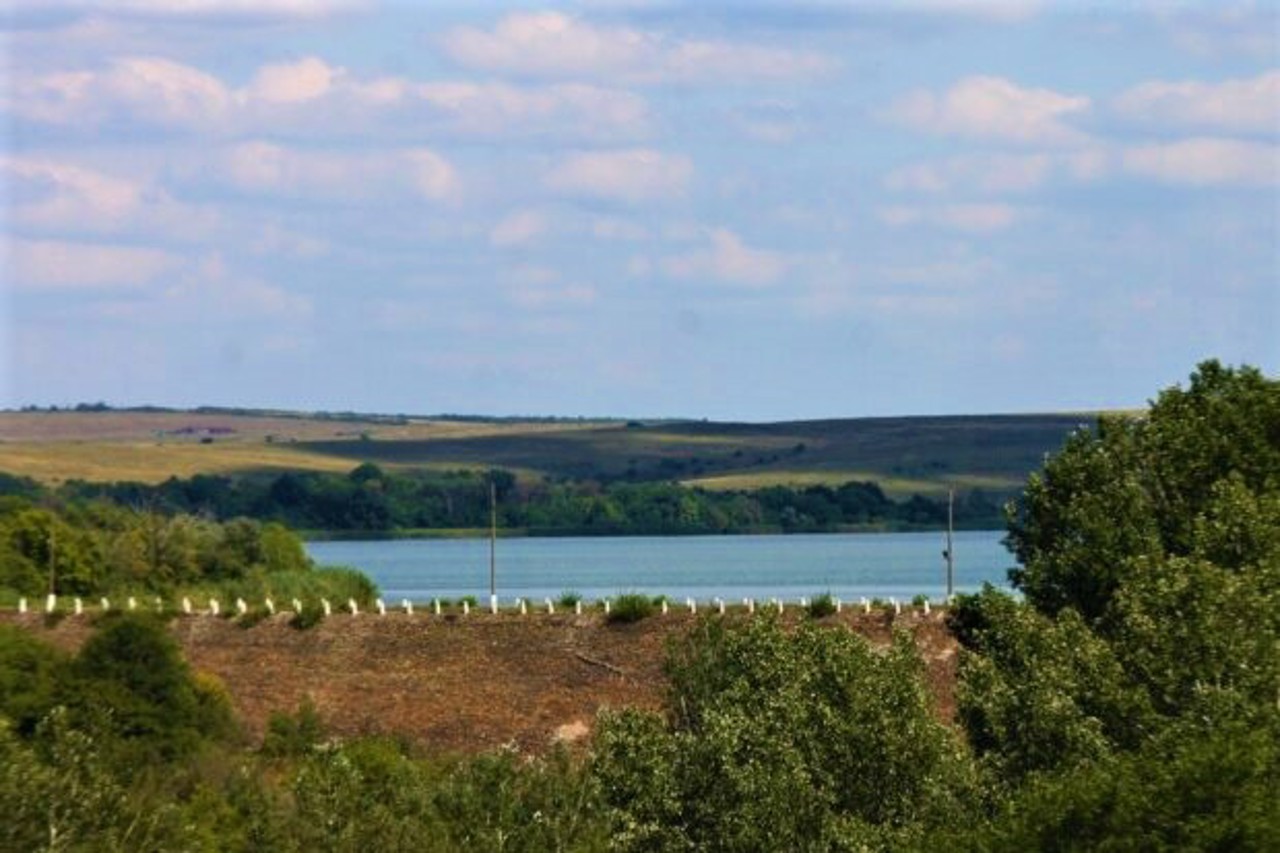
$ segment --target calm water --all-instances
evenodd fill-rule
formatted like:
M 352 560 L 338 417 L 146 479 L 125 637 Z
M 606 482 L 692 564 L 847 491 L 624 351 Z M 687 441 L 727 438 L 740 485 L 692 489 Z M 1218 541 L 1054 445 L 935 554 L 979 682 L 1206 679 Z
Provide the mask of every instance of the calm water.
M 590 600 L 627 591 L 666 594 L 679 602 L 690 596 L 702 601 L 718 596 L 734 602 L 746 597 L 794 600 L 825 591 L 849 601 L 861 596 L 909 598 L 922 593 L 940 600 L 945 594 L 945 565 L 942 557 L 943 533 L 926 533 L 600 538 L 522 538 L 497 541 L 498 594 L 504 602 L 519 597 L 538 601 L 572 589 Z M 312 542 L 306 548 L 320 564 L 353 566 L 372 576 L 388 601 L 452 598 L 470 594 L 485 602 L 488 594 L 489 544 L 485 539 Z M 1004 587 L 1013 558 L 1000 544 L 1001 531 L 968 531 L 955 534 L 957 592 L 975 591 L 986 581 Z

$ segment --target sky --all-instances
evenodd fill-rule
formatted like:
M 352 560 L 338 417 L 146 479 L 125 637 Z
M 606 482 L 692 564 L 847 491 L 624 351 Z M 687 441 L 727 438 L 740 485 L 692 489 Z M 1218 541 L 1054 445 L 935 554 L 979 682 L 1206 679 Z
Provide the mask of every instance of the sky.
M 736 420 L 1137 408 L 1208 357 L 1280 371 L 1280 5 L 1274 2 L 989 2 L 958 0 L 736 2 L 414 3 L 367 0 L 8 0 L 0 19 L 0 407 L 105 401 L 113 405 L 226 406 L 403 413 L 711 418 Z

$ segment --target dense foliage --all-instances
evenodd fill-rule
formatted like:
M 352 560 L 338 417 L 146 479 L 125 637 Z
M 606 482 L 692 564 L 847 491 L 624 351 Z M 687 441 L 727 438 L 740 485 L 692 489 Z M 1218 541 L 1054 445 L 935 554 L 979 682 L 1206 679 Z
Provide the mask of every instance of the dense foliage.
M 372 584 L 359 573 L 343 569 L 316 569 L 297 535 L 280 524 L 240 518 L 219 522 L 188 514 L 165 515 L 152 511 L 138 511 L 108 500 L 73 501 L 55 509 L 31 505 L 26 499 L 0 497 L 0 602 L 11 604 L 14 597 L 49 593 L 71 596 L 121 595 L 127 593 L 176 595 L 181 593 L 261 600 L 264 596 L 313 598 L 324 593 L 341 601 L 351 596 L 364 602 L 377 594 Z
M 668 650 L 669 697 L 662 713 L 621 710 L 603 714 L 586 754 L 529 759 L 510 750 L 463 760 L 426 756 L 388 738 L 329 739 L 314 707 L 275 717 L 260 749 L 237 740 L 218 686 L 190 673 L 159 621 L 129 617 L 106 620 L 77 656 L 61 654 L 14 627 L 0 632 L 0 848 L 31 850 L 239 850 L 775 851 L 1274 850 L 1280 847 L 1280 439 L 1276 381 L 1208 363 L 1193 376 L 1190 389 L 1164 392 L 1146 417 L 1078 435 L 1033 479 L 1010 524 L 1010 541 L 1024 561 L 1015 578 L 1024 599 L 990 589 L 963 599 L 948 617 L 962 649 L 955 725 L 940 719 L 922 680 L 923 664 L 905 633 L 879 649 L 828 620 L 805 619 L 787 628 L 774 617 L 706 617 Z
M 592 481 L 524 484 L 507 470 L 397 474 L 365 462 L 346 475 L 291 472 L 265 477 L 230 477 L 202 475 L 157 484 L 71 482 L 51 492 L 28 480 L 0 475 L 0 494 L 16 494 L 39 501 L 68 504 L 101 497 L 126 506 L 144 506 L 165 514 L 192 514 L 225 520 L 240 517 L 279 522 L 300 530 L 379 532 L 401 530 L 486 528 L 490 523 L 489 485 L 495 484 L 499 525 L 533 532 L 587 535 L 713 533 L 762 531 L 808 532 L 867 527 L 938 527 L 947 524 L 947 500 L 916 495 L 898 502 L 886 496 L 876 483 L 851 481 L 837 487 L 819 485 L 800 488 L 776 486 L 750 491 L 709 491 L 670 482 L 600 484 Z M 962 526 L 998 526 L 1000 507 L 979 489 L 963 493 L 955 504 L 955 520 Z

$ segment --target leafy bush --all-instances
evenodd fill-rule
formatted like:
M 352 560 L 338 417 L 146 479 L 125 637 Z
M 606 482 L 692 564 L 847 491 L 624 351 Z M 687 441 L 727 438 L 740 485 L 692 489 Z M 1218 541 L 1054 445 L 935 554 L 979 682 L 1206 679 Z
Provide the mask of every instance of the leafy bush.
M 294 613 L 289 622 L 290 627 L 299 630 L 307 630 L 321 623 L 325 617 L 324 611 L 321 605 L 312 603 L 304 603 L 302 609 Z
M 556 602 L 561 608 L 569 609 L 573 608 L 583 600 L 581 595 L 575 591 L 567 590 L 560 594 Z
M 266 755 L 274 757 L 295 757 L 307 754 L 320 742 L 324 735 L 324 727 L 313 703 L 308 697 L 299 706 L 294 714 L 273 711 L 269 719 L 261 750 Z
M 836 605 L 833 596 L 829 593 L 822 593 L 811 598 L 805 612 L 811 617 L 817 619 L 828 617 L 836 613 Z
M 653 616 L 660 610 L 660 603 L 655 603 L 655 599 L 638 593 L 626 593 L 619 596 L 611 602 L 611 608 L 606 620 L 612 624 L 631 624 Z

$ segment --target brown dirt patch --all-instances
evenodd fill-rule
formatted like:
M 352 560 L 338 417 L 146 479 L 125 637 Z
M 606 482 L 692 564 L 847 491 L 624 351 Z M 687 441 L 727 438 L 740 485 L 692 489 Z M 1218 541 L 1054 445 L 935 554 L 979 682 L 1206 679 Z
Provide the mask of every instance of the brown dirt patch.
M 394 733 L 441 752 L 475 752 L 510 743 L 536 753 L 556 741 L 581 740 L 602 708 L 630 706 L 659 709 L 666 684 L 661 668 L 667 637 L 688 629 L 694 618 L 673 614 L 623 626 L 605 624 L 598 616 L 502 615 L 436 616 L 396 614 L 383 615 L 335 615 L 303 632 L 288 626 L 289 614 L 281 614 L 244 629 L 228 618 L 186 617 L 175 619 L 171 628 L 195 670 L 215 675 L 225 684 L 236 712 L 256 739 L 274 711 L 291 711 L 309 697 L 328 726 L 337 734 Z M 888 642 L 895 626 L 912 632 L 926 665 L 926 678 L 940 718 L 953 719 L 956 644 L 936 610 L 933 614 L 847 613 L 823 621 L 833 627 L 851 629 L 879 644 Z M 67 617 L 48 627 L 41 616 L 7 613 L 0 621 L 22 625 L 68 651 L 78 648 L 91 632 L 90 617 Z

